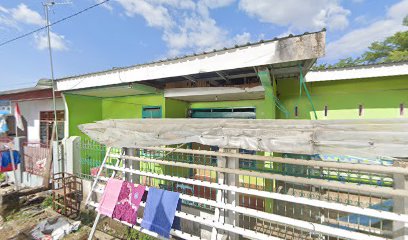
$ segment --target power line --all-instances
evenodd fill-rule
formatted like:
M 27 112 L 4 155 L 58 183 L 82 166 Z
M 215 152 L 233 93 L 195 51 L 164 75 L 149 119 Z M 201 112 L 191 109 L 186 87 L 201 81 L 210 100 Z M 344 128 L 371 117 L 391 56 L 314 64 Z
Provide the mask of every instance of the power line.
M 70 15 L 59 20 L 43 27 L 36 29 L 30 32 L 26 33 L 14 38 L 1 43 L 0 42 L 0 47 L 10 43 L 28 36 L 45 29 L 48 27 L 50 27 L 67 20 L 81 14 L 85 12 L 101 5 L 110 1 L 111 0 L 105 0 L 98 3 L 84 9 L 71 15 Z

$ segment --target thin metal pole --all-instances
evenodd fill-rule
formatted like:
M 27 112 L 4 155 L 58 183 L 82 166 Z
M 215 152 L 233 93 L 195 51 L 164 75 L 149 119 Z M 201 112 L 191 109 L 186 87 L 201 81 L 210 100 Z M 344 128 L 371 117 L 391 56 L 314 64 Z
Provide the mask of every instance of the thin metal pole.
M 50 67 L 51 74 L 52 92 L 53 106 L 54 114 L 55 134 L 55 138 L 58 143 L 58 139 L 59 141 L 58 135 L 57 112 L 56 108 L 55 83 L 54 71 L 53 60 L 51 42 L 50 32 L 49 11 L 49 7 L 54 4 L 54 2 L 50 2 L 48 3 L 43 3 L 46 19 L 47 28 L 48 44 L 49 53 Z M 63 164 L 61 164 L 60 168 L 62 168 Z M 63 169 L 59 170 L 63 171 Z M 54 143 L 49 143 L 52 144 Z

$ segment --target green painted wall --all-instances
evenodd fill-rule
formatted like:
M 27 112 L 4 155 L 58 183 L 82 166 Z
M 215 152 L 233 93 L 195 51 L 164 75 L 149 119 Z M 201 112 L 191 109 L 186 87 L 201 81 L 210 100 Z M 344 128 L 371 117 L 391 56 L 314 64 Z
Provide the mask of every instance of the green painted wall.
M 97 121 L 102 119 L 102 100 L 99 98 L 82 96 L 78 95 L 68 94 L 64 94 L 66 103 L 68 107 L 69 135 L 72 136 L 84 136 L 80 130 L 79 131 L 78 125 L 92 122 Z
M 365 119 L 384 118 L 400 118 L 399 106 L 402 104 L 406 107 L 408 103 L 408 76 L 393 77 L 370 79 L 358 79 L 339 81 L 332 81 L 308 83 L 308 88 L 312 96 L 313 102 L 316 108 L 319 119 L 356 119 L 361 118 Z M 295 118 L 294 113 L 295 105 L 299 103 L 299 119 L 313 119 L 310 104 L 304 95 L 299 102 L 299 89 L 298 80 L 281 80 L 278 85 L 281 100 L 290 113 L 290 118 Z M 358 111 L 358 105 L 363 104 L 363 115 L 359 118 Z M 328 116 L 324 118 L 324 107 L 328 105 Z M 285 118 L 282 113 L 278 113 L 276 118 Z M 407 117 L 406 113 L 403 117 Z
M 385 78 L 318 82 L 307 84 L 318 114 L 319 119 L 345 119 L 368 118 L 399 118 L 399 104 L 408 105 L 408 76 L 390 77 Z M 275 119 L 275 107 L 271 99 L 210 102 L 197 102 L 191 103 L 170 99 L 164 99 L 163 94 L 155 94 L 109 98 L 98 98 L 69 94 L 65 94 L 66 101 L 69 109 L 69 135 L 81 135 L 77 125 L 103 119 L 120 118 L 142 118 L 142 106 L 162 106 L 163 117 L 172 118 L 180 118 L 187 117 L 187 108 L 219 108 L 242 107 L 256 107 L 256 119 Z M 277 86 L 279 98 L 290 113 L 289 118 L 312 119 L 312 109 L 305 95 L 299 100 L 299 87 L 297 79 L 286 79 L 279 81 Z M 361 103 L 364 108 L 362 117 L 358 117 L 358 107 Z M 276 109 L 276 118 L 285 119 L 284 114 Z M 299 117 L 294 117 L 294 107 L 298 105 Z M 328 117 L 323 117 L 324 109 L 328 105 Z M 408 117 L 407 113 L 402 117 Z
M 166 99 L 165 102 L 165 117 L 168 118 L 186 118 L 187 116 L 187 112 L 189 108 L 189 103 L 184 101 L 177 100 L 171 99 Z
M 165 116 L 165 105 L 164 96 L 161 94 L 150 94 L 146 95 L 141 95 L 121 97 L 107 98 L 102 99 L 102 119 L 119 119 L 138 118 L 142 118 L 142 108 L 145 106 L 162 106 L 163 116 Z
M 69 112 L 69 136 L 83 136 L 77 126 L 81 124 L 94 122 L 95 121 L 106 119 L 117 119 L 138 118 L 142 118 L 142 110 L 143 106 L 162 106 L 163 116 L 165 116 L 165 102 L 162 94 L 132 96 L 108 98 L 91 97 L 72 94 L 65 94 L 65 97 Z

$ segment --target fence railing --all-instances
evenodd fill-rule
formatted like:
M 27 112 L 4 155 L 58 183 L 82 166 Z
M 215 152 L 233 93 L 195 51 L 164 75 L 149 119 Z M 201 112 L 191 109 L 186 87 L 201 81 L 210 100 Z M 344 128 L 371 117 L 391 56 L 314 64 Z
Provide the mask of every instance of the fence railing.
M 79 177 L 90 180 L 95 176 L 97 171 L 101 165 L 101 164 L 106 153 L 106 146 L 99 143 L 88 138 L 81 138 L 80 147 L 80 171 L 75 173 Z M 120 153 L 120 149 L 112 149 L 111 152 L 116 153 Z M 114 159 L 108 159 L 107 162 L 111 163 L 117 161 Z
M 408 197 L 408 191 L 401 189 L 396 189 L 393 183 L 396 175 L 408 175 L 408 171 L 403 168 L 391 166 L 390 160 L 379 160 L 375 163 L 353 158 L 348 160 L 344 158 L 330 161 L 321 156 L 310 156 L 306 157 L 282 155 L 278 157 L 269 153 L 248 151 L 236 149 L 219 149 L 219 151 L 209 151 L 212 147 L 199 145 L 188 145 L 195 149 L 153 148 L 136 149 L 132 154 L 120 155 L 119 148 L 109 155 L 107 170 L 112 171 L 116 170 L 120 173 L 117 177 L 126 179 L 135 183 L 181 193 L 181 197 L 184 207 L 175 215 L 186 221 L 182 226 L 181 233 L 172 231 L 179 237 L 194 236 L 198 237 L 208 234 L 217 234 L 259 239 L 388 239 L 393 237 L 393 226 L 397 223 L 408 223 L 408 215 L 396 213 L 395 200 Z M 91 178 L 91 169 L 100 165 L 106 151 L 105 147 L 86 139 L 81 145 L 81 176 Z M 108 173 L 104 173 L 102 179 L 107 180 Z M 121 159 L 120 165 L 115 164 Z
M 49 149 L 49 145 L 40 143 L 35 143 L 25 142 L 24 144 L 23 142 L 24 156 L 24 171 L 37 175 L 42 176 L 44 172 L 46 161 L 50 153 Z

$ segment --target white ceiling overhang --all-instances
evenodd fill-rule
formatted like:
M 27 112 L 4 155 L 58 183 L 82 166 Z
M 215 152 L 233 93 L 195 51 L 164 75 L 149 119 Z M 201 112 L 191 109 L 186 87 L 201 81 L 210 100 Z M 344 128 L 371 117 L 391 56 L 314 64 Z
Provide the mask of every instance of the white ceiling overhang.
M 262 99 L 264 98 L 264 88 L 261 86 L 258 86 L 249 88 L 229 87 L 208 87 L 186 88 L 180 88 L 166 89 L 164 92 L 164 97 L 176 99 L 190 102 L 213 101 L 247 100 Z
M 333 81 L 338 80 L 362 79 L 382 77 L 408 75 L 408 62 L 402 62 L 398 63 L 389 63 L 368 65 L 352 67 L 345 68 L 331 69 L 320 71 L 312 71 L 308 72 L 305 78 L 307 83 L 308 82 Z
M 84 96 L 97 97 L 102 97 L 100 98 L 109 97 L 117 97 L 124 96 L 139 95 L 157 93 L 161 91 L 151 87 L 145 86 L 138 84 L 132 84 L 130 85 L 109 86 L 102 88 L 91 88 L 83 89 L 72 91 L 70 91 L 70 94 L 75 94 Z

